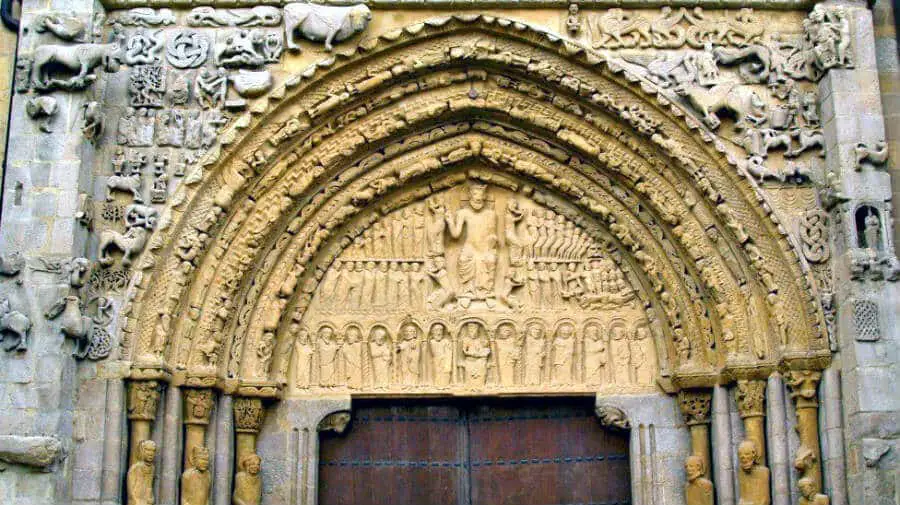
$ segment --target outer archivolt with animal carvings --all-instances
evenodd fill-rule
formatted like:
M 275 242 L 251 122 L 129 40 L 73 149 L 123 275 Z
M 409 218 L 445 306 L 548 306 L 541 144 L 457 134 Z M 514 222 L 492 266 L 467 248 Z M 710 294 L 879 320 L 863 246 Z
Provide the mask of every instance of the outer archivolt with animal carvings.
M 405 206 L 399 201 L 380 211 L 370 205 L 384 193 L 414 200 L 438 190 L 439 179 L 423 186 L 406 182 L 474 156 L 569 199 L 602 226 L 637 274 L 638 298 L 650 307 L 647 323 L 662 324 L 666 343 L 660 355 L 684 372 L 709 370 L 730 358 L 771 355 L 780 340 L 808 357 L 817 355 L 817 310 L 803 284 L 800 267 L 770 216 L 756 206 L 753 190 L 737 179 L 721 158 L 657 108 L 659 103 L 606 69 L 597 56 L 575 51 L 569 59 L 558 56 L 552 42 L 521 27 L 493 25 L 494 19 L 451 20 L 394 39 L 444 38 L 438 50 L 377 39 L 367 45 L 373 55 L 395 52 L 402 64 L 390 70 L 368 56 L 355 56 L 336 63 L 334 70 L 313 78 L 328 98 L 320 102 L 301 85 L 289 107 L 276 106 L 250 125 L 281 123 L 262 142 L 225 148 L 222 162 L 179 200 L 186 215 L 160 232 L 160 241 L 180 245 L 154 263 L 149 290 L 137 296 L 139 345 L 134 354 L 138 366 L 167 358 L 199 375 L 212 375 L 225 365 L 252 382 L 268 382 L 283 366 L 268 367 L 269 347 L 288 347 L 291 324 L 302 323 L 327 266 L 382 214 Z M 472 109 L 498 113 L 517 126 L 503 131 L 509 138 L 488 149 L 461 138 L 404 167 L 381 163 L 399 151 L 433 143 L 417 125 Z M 455 303 L 486 303 L 490 265 L 480 247 L 456 270 L 457 282 L 471 286 L 471 297 L 456 296 Z M 716 302 L 706 311 L 697 306 L 690 293 L 708 292 Z M 579 164 L 601 166 L 602 176 L 574 171 Z M 461 25 L 492 33 L 488 37 L 462 35 Z M 606 187 L 603 202 L 587 195 L 599 182 Z M 264 281 L 249 287 L 242 279 L 255 269 Z M 507 73 L 491 76 L 478 66 L 505 66 Z M 290 219 L 296 200 L 309 202 L 302 214 Z M 306 189 L 335 177 L 322 194 Z M 225 246 L 215 258 L 205 254 L 214 243 Z M 255 180 L 253 202 L 242 197 Z M 542 79 L 542 88 L 529 82 L 528 74 Z M 367 160 L 368 165 L 347 165 L 352 158 Z M 559 168 L 545 169 L 539 162 L 554 161 Z M 172 342 L 150 336 L 176 334 Z M 766 314 L 772 314 L 773 328 L 765 327 Z M 359 175 L 377 167 L 370 178 Z

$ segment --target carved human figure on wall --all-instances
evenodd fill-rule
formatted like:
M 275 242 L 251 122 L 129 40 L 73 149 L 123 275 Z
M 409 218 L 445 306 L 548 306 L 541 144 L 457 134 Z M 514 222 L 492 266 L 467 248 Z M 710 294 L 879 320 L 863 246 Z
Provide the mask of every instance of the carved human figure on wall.
M 713 505 L 714 499 L 713 485 L 711 481 L 705 477 L 706 470 L 703 458 L 697 455 L 689 455 L 685 461 L 685 469 L 687 481 L 685 485 L 685 505 Z
M 354 324 L 346 328 L 344 341 L 342 349 L 343 363 L 343 368 L 347 387 L 356 388 L 362 386 L 363 374 L 363 349 L 362 334 L 360 328 Z
M 830 501 L 828 496 L 818 492 L 816 484 L 814 480 L 808 477 L 803 477 L 798 480 L 798 485 L 800 493 L 799 505 L 829 505 Z
M 197 446 L 191 451 L 190 460 L 191 466 L 182 474 L 181 481 L 181 505 L 209 505 L 210 483 L 210 476 L 208 471 L 209 465 L 209 453 L 207 448 L 203 446 Z
M 462 367 L 466 385 L 471 386 L 484 386 L 487 374 L 488 359 L 491 354 L 491 349 L 483 327 L 479 323 L 473 322 L 467 322 L 462 329 L 460 341 L 461 345 Z
M 400 336 L 397 346 L 398 362 L 397 379 L 399 384 L 406 385 L 414 385 L 418 384 L 420 375 L 420 359 L 419 328 L 413 322 L 407 322 L 401 327 Z
M 547 354 L 545 331 L 543 324 L 536 321 L 532 321 L 526 325 L 525 346 L 525 365 L 524 382 L 529 385 L 537 385 L 541 383 Z
M 740 495 L 739 505 L 769 505 L 770 501 L 769 487 L 770 475 L 769 469 L 759 463 L 760 453 L 753 440 L 743 440 L 738 447 L 738 458 L 741 470 L 738 476 Z
M 259 505 L 261 501 L 262 481 L 260 473 L 261 467 L 261 458 L 256 454 L 247 454 L 240 459 L 239 466 L 239 470 L 235 475 L 234 491 L 232 501 L 232 505 Z
M 375 386 L 384 386 L 389 384 L 392 376 L 391 373 L 393 358 L 393 347 L 388 330 L 384 327 L 379 325 L 372 329 L 370 334 L 369 351 L 372 361 L 372 380 Z
M 558 327 L 552 343 L 552 359 L 551 382 L 558 385 L 571 384 L 573 381 L 573 368 L 576 341 L 575 334 L 575 326 L 570 322 L 563 322 Z
M 602 333 L 601 326 L 595 322 L 590 322 L 585 325 L 584 332 L 584 380 L 586 383 L 597 384 L 603 383 L 608 380 L 608 376 L 607 367 L 609 359 L 607 345 L 606 341 Z
M 880 222 L 878 217 L 871 209 L 868 214 L 864 219 L 864 226 L 863 235 L 865 242 L 865 247 L 874 250 L 880 249 Z
M 613 324 L 610 329 L 611 340 L 610 347 L 613 363 L 613 383 L 618 384 L 629 384 L 631 381 L 631 355 L 629 342 L 627 338 L 627 332 L 625 327 L 619 324 Z
M 653 385 L 657 363 L 649 326 L 642 322 L 635 327 L 630 344 L 630 364 L 632 371 L 632 381 L 637 384 Z
M 323 386 L 334 386 L 339 384 L 339 364 L 340 344 L 336 331 L 330 326 L 324 325 L 319 328 L 317 336 L 319 376 L 319 383 Z
M 425 239 L 426 255 L 429 257 L 444 256 L 445 249 L 443 241 L 446 228 L 446 210 L 441 196 L 434 196 L 427 201 L 427 206 L 428 212 L 425 224 Z
M 504 322 L 499 325 L 496 332 L 496 338 L 498 369 L 500 383 L 507 386 L 516 384 L 522 356 L 521 342 L 513 324 L 509 322 Z
M 314 351 L 308 330 L 304 327 L 295 324 L 291 327 L 296 336 L 296 340 L 294 346 L 294 357 L 295 385 L 299 388 L 305 388 L 309 386 L 311 382 L 312 362 Z
M 435 309 L 440 309 L 455 298 L 455 289 L 446 268 L 446 262 L 444 256 L 433 256 L 426 264 L 426 273 L 431 279 L 435 285 L 428 296 L 428 304 Z
M 497 231 L 497 216 L 487 199 L 487 186 L 482 183 L 472 182 L 468 187 L 468 206 L 457 210 L 455 215 L 447 215 L 448 232 L 453 239 L 463 239 L 463 244 L 457 262 L 457 270 L 460 292 L 458 296 L 461 305 L 466 308 L 473 299 L 484 300 L 491 306 L 495 296 L 495 278 L 498 242 Z
M 153 483 L 155 466 L 154 463 L 157 447 L 154 441 L 150 440 L 141 440 L 138 444 L 137 450 L 138 458 L 136 462 L 128 469 L 126 482 L 128 502 L 129 505 L 154 505 Z
M 429 329 L 429 351 L 431 356 L 433 380 L 435 386 L 444 387 L 448 386 L 452 383 L 453 377 L 453 343 L 449 336 L 446 326 L 440 322 L 434 322 Z

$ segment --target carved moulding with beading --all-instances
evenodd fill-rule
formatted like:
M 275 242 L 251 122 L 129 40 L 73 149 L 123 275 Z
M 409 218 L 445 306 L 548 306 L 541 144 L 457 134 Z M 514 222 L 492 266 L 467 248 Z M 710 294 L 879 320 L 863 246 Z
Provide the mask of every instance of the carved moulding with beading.
M 236 172 L 232 172 L 231 177 L 233 181 L 237 182 L 237 181 L 242 179 L 242 176 L 238 176 Z M 765 252 L 767 253 L 771 253 L 773 252 L 771 248 L 770 248 Z M 229 140 L 226 135 L 226 143 L 230 143 L 230 138 Z M 797 277 L 795 276 L 788 276 L 788 279 L 795 278 Z M 283 93 L 284 92 L 278 91 L 277 90 L 276 95 L 276 97 L 279 93 Z M 370 46 L 374 48 L 375 44 L 370 44 Z M 769 229 L 771 229 L 773 225 L 769 224 Z M 578 53 L 578 50 L 575 51 L 577 57 Z M 334 95 L 332 96 L 336 96 L 340 97 L 340 95 Z M 444 23 L 450 23 L 450 21 L 448 21 Z M 340 98 L 337 103 L 340 103 Z M 316 111 L 321 110 L 319 109 L 315 109 Z M 702 149 L 701 152 L 705 152 Z M 237 176 L 237 179 L 235 179 L 235 176 Z M 493 21 L 488 21 L 489 23 Z M 613 79 L 615 80 L 614 76 Z M 240 162 L 237 163 L 240 164 Z M 225 206 L 228 207 L 228 205 Z

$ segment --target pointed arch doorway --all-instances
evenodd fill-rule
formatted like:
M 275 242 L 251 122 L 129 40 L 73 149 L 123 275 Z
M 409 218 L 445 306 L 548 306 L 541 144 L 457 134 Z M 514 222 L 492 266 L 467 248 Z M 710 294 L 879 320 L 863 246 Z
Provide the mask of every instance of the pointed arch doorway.
M 631 481 L 629 471 L 628 434 L 603 428 L 594 413 L 593 398 L 543 398 L 539 399 L 388 401 L 384 400 L 354 401 L 353 420 L 343 433 L 321 433 L 319 466 L 319 505 L 613 505 L 630 503 Z

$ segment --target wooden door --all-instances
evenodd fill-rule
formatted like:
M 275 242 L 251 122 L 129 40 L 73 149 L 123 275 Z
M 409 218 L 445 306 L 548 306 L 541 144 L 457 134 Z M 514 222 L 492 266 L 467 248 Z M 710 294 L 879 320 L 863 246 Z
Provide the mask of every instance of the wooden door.
M 630 485 L 627 434 L 604 431 L 594 414 L 592 401 L 579 399 L 543 399 L 487 402 L 356 402 L 350 427 L 343 435 L 322 434 L 319 479 L 319 505 L 613 505 L 630 503 Z

